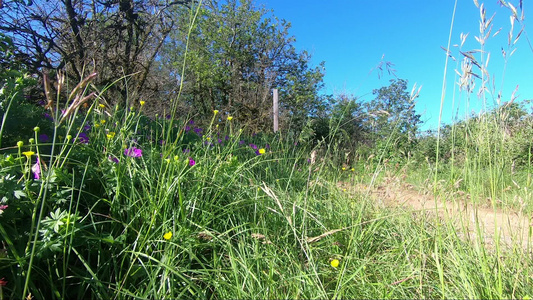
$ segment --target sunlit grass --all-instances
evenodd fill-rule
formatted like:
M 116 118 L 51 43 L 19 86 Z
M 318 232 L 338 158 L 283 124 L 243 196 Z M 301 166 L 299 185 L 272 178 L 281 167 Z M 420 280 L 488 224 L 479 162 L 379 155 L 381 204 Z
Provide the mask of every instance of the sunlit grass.
M 373 192 L 399 182 L 401 188 L 407 181 L 432 201 L 446 205 L 461 204 L 475 217 L 479 208 L 490 208 L 494 212 L 531 213 L 531 157 L 509 157 L 515 147 L 528 147 L 527 143 L 506 138 L 504 128 L 511 121 L 504 116 L 487 114 L 460 126 L 454 123 L 449 155 L 441 160 L 439 155 L 419 160 L 403 154 L 385 158 L 385 153 L 394 153 L 395 145 L 391 139 L 369 156 L 359 156 L 349 163 L 337 140 L 342 119 L 330 126 L 329 144 L 323 140 L 313 144 L 295 134 L 254 134 L 226 112 L 215 110 L 209 120 L 173 119 L 174 114 L 148 117 L 144 112 L 146 102 L 130 103 L 125 107 L 110 107 L 96 95 L 91 95 L 92 104 L 83 110 L 78 101 L 88 96 L 82 83 L 76 96 L 46 112 L 51 119 L 45 128 L 35 128 L 32 136 L 25 136 L 15 145 L 3 145 L 0 161 L 0 190 L 4 195 L 0 203 L 0 298 L 23 299 L 30 295 L 38 299 L 168 299 L 201 298 L 217 299 L 376 298 L 526 298 L 533 295 L 530 233 L 510 237 L 501 231 L 489 236 L 482 224 L 475 221 L 473 227 L 445 210 L 419 210 L 384 204 L 387 197 Z M 515 169 L 514 160 L 528 160 Z M 2 120 L 10 120 L 7 111 Z

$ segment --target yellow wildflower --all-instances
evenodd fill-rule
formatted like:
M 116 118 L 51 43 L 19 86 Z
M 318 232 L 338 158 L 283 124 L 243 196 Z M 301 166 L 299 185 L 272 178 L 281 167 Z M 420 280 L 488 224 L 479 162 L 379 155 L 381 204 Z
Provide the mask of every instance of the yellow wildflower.
M 332 267 L 336 268 L 338 267 L 340 263 L 338 259 L 333 259 L 330 263 Z
M 25 155 L 29 160 L 31 156 L 35 154 L 35 152 L 33 151 L 26 151 L 21 153 L 24 155 Z
M 170 230 L 169 232 L 165 233 L 163 237 L 164 237 L 165 240 L 169 240 L 171 239 L 173 234 L 172 233 Z
M 105 105 L 103 104 L 99 104 L 100 109 L 101 108 L 105 108 Z
M 227 119 L 229 121 L 230 121 L 234 118 L 232 116 L 228 116 Z
M 108 139 L 111 139 L 115 137 L 115 132 L 110 132 L 106 135 Z
M 266 152 L 267 151 L 263 148 L 262 148 L 258 150 L 260 154 L 265 154 Z
M 217 110 L 212 111 L 214 112 L 214 115 L 218 114 L 219 111 Z
M 142 106 L 144 106 L 146 102 L 142 100 L 140 102 L 141 107 Z

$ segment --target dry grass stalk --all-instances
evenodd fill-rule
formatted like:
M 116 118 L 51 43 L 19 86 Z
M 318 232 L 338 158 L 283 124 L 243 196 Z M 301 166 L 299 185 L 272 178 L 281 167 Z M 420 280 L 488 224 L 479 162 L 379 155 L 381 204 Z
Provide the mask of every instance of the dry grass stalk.
M 332 230 L 315 237 L 308 238 L 307 241 L 309 244 L 312 243 L 316 242 L 322 239 L 323 238 L 338 232 L 341 231 L 345 230 L 347 228 L 341 228 L 343 229 L 338 229 Z

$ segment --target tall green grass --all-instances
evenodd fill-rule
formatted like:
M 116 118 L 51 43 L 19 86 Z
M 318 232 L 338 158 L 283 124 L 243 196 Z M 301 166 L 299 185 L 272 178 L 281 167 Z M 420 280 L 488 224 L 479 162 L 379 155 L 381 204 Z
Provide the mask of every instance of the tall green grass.
M 36 128 L 33 140 L 4 148 L 0 163 L 0 189 L 3 193 L 0 232 L 2 238 L 0 258 L 0 298 L 23 299 L 30 295 L 36 299 L 162 299 L 203 298 L 212 299 L 317 298 L 522 298 L 533 295 L 530 249 L 519 244 L 505 247 L 497 237 L 488 239 L 479 226 L 475 235 L 466 235 L 466 228 L 434 214 L 384 207 L 366 193 L 359 193 L 354 187 L 359 183 L 374 183 L 392 168 L 380 158 L 373 163 L 367 159 L 351 166 L 342 166 L 342 155 L 334 143 L 312 147 L 285 133 L 251 135 L 225 112 L 214 111 L 211 120 L 150 118 L 143 114 L 145 102 L 129 102 L 126 108 L 107 106 L 101 93 L 91 96 L 91 104 L 84 112 L 78 101 L 89 95 L 87 84 L 81 84 L 69 99 L 57 99 L 48 143 L 42 141 L 43 130 Z M 414 178 L 435 178 L 434 185 L 442 179 L 451 186 L 459 181 L 475 203 L 489 197 L 495 210 L 508 203 L 498 203 L 493 199 L 506 199 L 507 185 L 514 181 L 528 203 L 529 173 L 522 171 L 513 177 L 505 172 L 509 162 L 502 154 L 507 147 L 498 130 L 501 119 L 482 116 L 468 138 L 479 144 L 479 151 L 473 153 L 470 148 L 458 149 L 465 159 L 422 169 L 417 163 L 409 170 Z M 62 117 L 61 108 L 70 108 L 72 113 Z M 340 124 L 331 124 L 334 136 Z M 34 174 L 40 165 L 39 178 Z

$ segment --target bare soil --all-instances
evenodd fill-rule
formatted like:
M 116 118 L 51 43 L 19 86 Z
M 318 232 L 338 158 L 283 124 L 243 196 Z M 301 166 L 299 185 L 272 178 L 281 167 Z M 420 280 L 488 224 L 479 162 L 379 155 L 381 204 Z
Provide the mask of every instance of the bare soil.
M 473 205 L 468 196 L 459 197 L 455 194 L 436 196 L 431 193 L 416 190 L 414 186 L 403 183 L 397 178 L 387 178 L 384 182 L 376 187 L 370 188 L 364 185 L 359 185 L 355 188 L 360 192 L 370 194 L 378 204 L 388 207 L 396 207 L 418 213 L 436 216 L 442 220 L 451 222 L 462 235 L 471 239 L 482 238 L 483 243 L 494 246 L 495 240 L 499 239 L 500 243 L 508 246 L 519 245 L 526 248 L 531 247 L 533 241 L 532 230 L 533 225 L 531 217 L 509 209 L 494 208 L 489 205 Z

